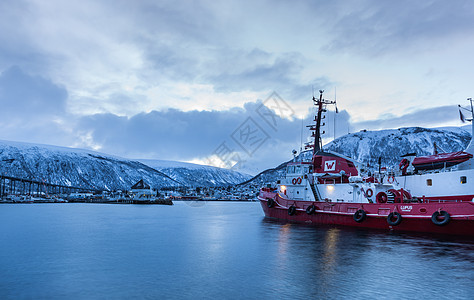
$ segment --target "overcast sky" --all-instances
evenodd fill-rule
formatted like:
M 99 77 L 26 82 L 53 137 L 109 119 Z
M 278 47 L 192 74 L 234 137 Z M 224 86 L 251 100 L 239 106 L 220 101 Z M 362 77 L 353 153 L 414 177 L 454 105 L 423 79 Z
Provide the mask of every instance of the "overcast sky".
M 466 98 L 473 97 L 474 35 L 474 1 L 409 1 L 354 0 L 338 1 L 155 1 L 63 1 L 57 0 L 39 1 L 6 0 L 0 2 L 0 139 L 85 148 L 130 158 L 168 159 L 228 166 L 240 160 L 240 170 L 254 174 L 290 158 L 292 149 L 299 149 L 301 144 L 301 125 L 310 121 L 312 89 L 324 89 L 326 99 L 337 99 L 339 111 L 336 120 L 336 132 L 338 136 L 350 131 L 384 129 L 408 126 L 459 126 L 456 104 L 467 104 Z M 333 138 L 333 113 L 328 111 L 325 142 Z M 269 118 L 262 105 L 272 108 L 278 117 Z

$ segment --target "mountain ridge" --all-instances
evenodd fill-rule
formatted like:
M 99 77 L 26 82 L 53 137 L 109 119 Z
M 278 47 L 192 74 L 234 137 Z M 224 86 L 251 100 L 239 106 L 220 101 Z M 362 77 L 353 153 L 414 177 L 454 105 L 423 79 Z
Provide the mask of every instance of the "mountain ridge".
M 178 167 L 173 168 L 174 161 L 160 161 L 167 162 L 167 167 L 163 172 L 135 159 L 128 159 L 91 150 L 39 144 L 0 140 L 0 174 L 8 176 L 40 181 L 55 184 L 93 189 L 116 190 L 127 190 L 140 179 L 144 179 L 148 183 L 155 188 L 179 186 L 191 186 L 190 182 L 195 182 L 202 174 L 192 174 L 204 169 L 206 174 L 215 181 L 202 181 L 203 185 L 225 185 L 234 184 L 241 179 L 246 180 L 251 176 L 228 170 L 222 170 L 218 168 L 187 163 L 176 162 Z

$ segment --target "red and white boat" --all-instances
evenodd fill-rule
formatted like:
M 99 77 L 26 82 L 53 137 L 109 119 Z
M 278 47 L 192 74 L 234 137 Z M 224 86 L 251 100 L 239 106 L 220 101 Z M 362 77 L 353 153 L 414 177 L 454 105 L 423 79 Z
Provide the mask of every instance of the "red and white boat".
M 359 172 L 359 162 L 340 154 L 322 150 L 321 139 L 321 127 L 322 113 L 335 102 L 323 99 L 321 90 L 319 99 L 312 98 L 318 109 L 314 125 L 308 126 L 313 132 L 314 139 L 312 161 L 295 161 L 287 164 L 286 175 L 274 185 L 269 185 L 261 189 L 258 198 L 267 217 L 310 224 L 327 224 L 402 231 L 424 232 L 459 235 L 474 236 L 474 167 L 473 163 L 474 145 L 473 138 L 466 151 L 422 157 L 411 155 L 405 156 L 395 170 L 382 168 L 371 176 L 365 176 Z M 470 113 L 474 115 L 471 101 Z

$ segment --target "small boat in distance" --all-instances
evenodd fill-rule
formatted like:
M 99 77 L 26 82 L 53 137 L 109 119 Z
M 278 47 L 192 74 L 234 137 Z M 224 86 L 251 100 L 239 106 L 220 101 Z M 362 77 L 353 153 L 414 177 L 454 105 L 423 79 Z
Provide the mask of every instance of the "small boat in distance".
M 405 156 L 395 170 L 381 169 L 372 173 L 360 173 L 359 162 L 338 153 L 323 150 L 321 140 L 322 113 L 326 111 L 328 105 L 334 105 L 335 101 L 324 100 L 322 90 L 319 99 L 312 97 L 318 111 L 314 119 L 315 125 L 308 126 L 313 133 L 314 142 L 307 146 L 312 148 L 312 161 L 293 161 L 287 164 L 285 177 L 272 185 L 261 188 L 258 197 L 266 217 L 309 224 L 326 224 L 350 226 L 366 228 L 474 236 L 474 173 L 473 158 L 474 150 L 473 139 L 465 151 L 438 154 L 422 157 L 411 154 Z M 473 116 L 472 99 L 470 112 Z

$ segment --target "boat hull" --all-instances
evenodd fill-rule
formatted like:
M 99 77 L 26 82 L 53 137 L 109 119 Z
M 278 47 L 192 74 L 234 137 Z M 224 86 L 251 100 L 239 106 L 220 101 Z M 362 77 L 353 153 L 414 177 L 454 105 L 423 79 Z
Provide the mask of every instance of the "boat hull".
M 469 236 L 474 236 L 474 205 L 473 201 L 465 202 L 415 203 L 387 203 L 383 204 L 373 203 L 322 202 L 298 201 L 282 198 L 279 194 L 271 193 L 261 193 L 258 197 L 266 217 L 293 222 L 308 224 L 325 224 L 398 231 L 420 232 Z M 450 216 L 449 221 L 443 225 L 436 225 L 432 220 L 433 213 L 446 210 Z M 392 226 L 387 219 L 391 213 L 398 213 L 401 217 L 399 224 L 394 225 L 396 218 L 391 217 Z M 357 222 L 354 214 L 361 209 L 366 214 L 362 221 Z M 309 215 L 306 211 L 309 205 L 315 205 L 315 212 Z M 292 215 L 288 214 L 291 206 L 295 207 Z M 269 207 L 268 202 L 271 198 L 274 206 Z

